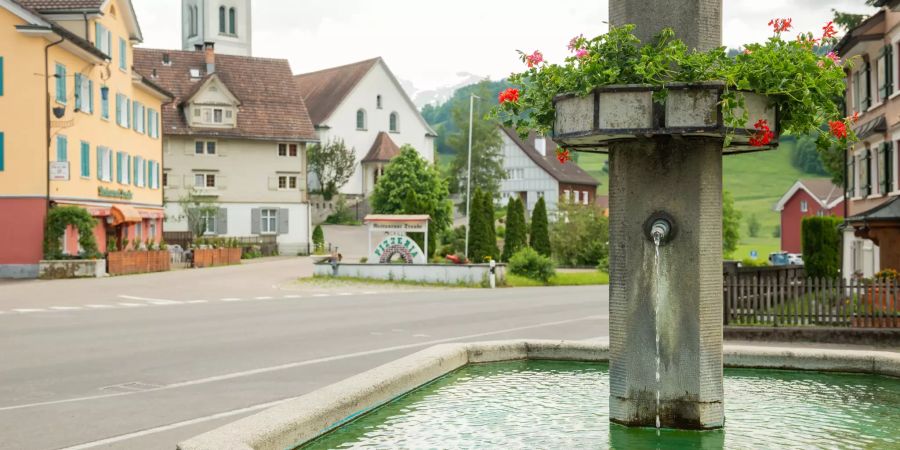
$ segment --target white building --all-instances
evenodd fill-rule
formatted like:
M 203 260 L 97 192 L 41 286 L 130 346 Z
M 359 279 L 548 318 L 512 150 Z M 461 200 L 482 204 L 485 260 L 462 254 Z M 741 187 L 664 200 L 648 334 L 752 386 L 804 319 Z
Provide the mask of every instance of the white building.
M 219 206 L 217 214 L 205 218 L 206 235 L 228 237 L 275 236 L 281 254 L 308 253 L 310 240 L 310 213 L 306 185 L 306 144 L 316 141 L 316 134 L 296 85 L 289 63 L 285 60 L 216 54 L 211 42 L 201 51 L 135 49 L 135 68 L 175 95 L 175 101 L 163 107 L 163 189 L 167 201 L 165 231 L 188 231 L 178 200 L 192 190 L 216 201 Z
M 543 197 L 549 213 L 557 211 L 560 200 L 577 204 L 590 205 L 595 204 L 598 181 L 572 161 L 561 164 L 556 157 L 556 143 L 549 139 L 531 134 L 527 140 L 522 140 L 515 131 L 507 128 L 501 128 L 500 134 L 503 142 L 503 165 L 508 177 L 500 185 L 501 204 L 506 204 L 510 198 L 519 197 L 524 201 L 528 214 L 532 212 L 539 198 Z
M 181 12 L 182 16 L 182 50 L 194 50 L 208 42 L 214 43 L 217 53 L 241 56 L 252 56 L 251 0 L 182 0 Z
M 356 151 L 357 169 L 349 181 L 340 191 L 345 194 L 368 196 L 374 189 L 374 183 L 388 161 L 383 156 L 395 154 L 384 150 L 411 144 L 429 164 L 434 161 L 434 144 L 435 132 L 426 122 L 381 57 L 347 65 L 299 75 L 295 77 L 321 142 L 325 143 L 333 139 L 341 139 Z M 311 186 L 315 186 L 316 180 L 311 180 Z

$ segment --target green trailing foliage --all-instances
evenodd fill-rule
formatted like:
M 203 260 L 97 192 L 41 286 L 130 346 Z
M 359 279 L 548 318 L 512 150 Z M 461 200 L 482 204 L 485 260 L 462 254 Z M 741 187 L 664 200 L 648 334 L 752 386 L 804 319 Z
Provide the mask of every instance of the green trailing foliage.
M 841 218 L 827 216 L 825 217 L 807 217 L 803 219 L 801 227 L 801 239 L 804 264 L 807 276 L 814 277 L 826 277 L 833 278 L 838 276 L 840 271 L 840 257 L 841 241 L 840 226 L 842 222 Z
M 548 218 L 547 213 L 545 200 L 542 196 L 536 204 L 532 214 L 529 242 L 530 246 L 541 255 L 550 257 L 552 253 L 549 232 Z
M 508 265 L 510 273 L 521 276 L 547 284 L 555 274 L 555 268 L 552 260 L 548 257 L 540 254 L 530 247 L 524 247 L 515 253 L 510 259 Z
M 82 259 L 92 259 L 100 257 L 97 244 L 93 233 L 97 222 L 86 209 L 75 206 L 58 206 L 51 208 L 48 212 L 45 224 L 45 237 L 43 245 L 44 257 L 49 260 L 56 260 L 64 258 L 72 258 L 72 255 L 65 255 L 60 244 L 68 226 L 72 226 L 78 232 L 81 251 L 76 257 Z
M 510 261 L 513 255 L 523 248 L 527 246 L 527 236 L 524 207 L 522 200 L 518 198 L 512 198 L 507 205 L 507 220 L 502 259 L 504 261 Z
M 371 204 L 373 211 L 378 214 L 428 214 L 431 219 L 429 226 L 428 259 L 432 257 L 437 250 L 435 237 L 449 228 L 452 223 L 452 205 L 450 201 L 447 182 L 440 174 L 437 168 L 428 164 L 412 146 L 404 145 L 397 156 L 386 166 L 384 174 L 376 185 Z M 424 250 L 424 233 L 409 233 L 410 237 Z

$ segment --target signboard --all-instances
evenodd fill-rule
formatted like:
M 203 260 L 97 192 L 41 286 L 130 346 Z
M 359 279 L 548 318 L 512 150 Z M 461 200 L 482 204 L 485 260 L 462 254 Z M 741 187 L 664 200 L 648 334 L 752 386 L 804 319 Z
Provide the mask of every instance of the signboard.
M 377 262 L 383 264 L 388 264 L 394 256 L 398 256 L 407 264 L 425 264 L 427 260 L 424 253 L 414 240 L 406 236 L 397 235 L 387 237 L 375 247 L 369 258 L 369 262 Z
M 50 163 L 49 173 L 49 177 L 51 181 L 69 181 L 69 161 L 55 161 Z
M 111 189 L 103 187 L 98 187 L 98 196 L 101 197 L 122 199 L 127 200 L 131 200 L 133 197 L 133 192 L 120 189 Z
M 409 222 L 373 222 L 369 224 L 371 231 L 405 232 L 418 232 L 420 233 L 425 232 L 427 226 L 427 222 L 421 221 L 411 221 Z

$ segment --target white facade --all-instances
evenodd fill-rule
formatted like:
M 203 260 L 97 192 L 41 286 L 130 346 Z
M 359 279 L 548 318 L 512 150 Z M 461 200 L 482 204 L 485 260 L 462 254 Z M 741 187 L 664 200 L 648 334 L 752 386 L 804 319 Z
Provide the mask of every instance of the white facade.
M 505 205 L 511 198 L 524 196 L 526 200 L 526 208 L 528 215 L 532 212 L 539 198 L 544 197 L 548 213 L 558 211 L 559 187 L 559 182 L 536 163 L 505 133 L 501 131 L 503 155 L 503 165 L 507 175 L 507 179 L 503 180 L 500 186 L 501 204 Z
M 361 162 L 373 144 L 378 133 L 382 131 L 387 132 L 398 148 L 408 144 L 415 148 L 424 159 L 430 163 L 434 163 L 434 134 L 383 61 L 379 60 L 323 123 L 317 124 L 319 137 L 323 143 L 333 139 L 343 139 L 346 145 L 355 149 L 357 164 L 357 169 L 347 184 L 341 188 L 341 193 L 355 195 L 368 195 L 375 189 L 372 182 L 374 167 L 367 167 L 368 174 L 365 178 Z M 365 120 L 363 129 L 357 128 L 357 113 L 361 110 L 364 114 Z M 396 114 L 396 131 L 391 130 L 391 113 Z
M 182 50 L 194 50 L 196 45 L 202 45 L 206 42 L 213 42 L 217 53 L 242 56 L 252 56 L 251 0 L 182 0 Z

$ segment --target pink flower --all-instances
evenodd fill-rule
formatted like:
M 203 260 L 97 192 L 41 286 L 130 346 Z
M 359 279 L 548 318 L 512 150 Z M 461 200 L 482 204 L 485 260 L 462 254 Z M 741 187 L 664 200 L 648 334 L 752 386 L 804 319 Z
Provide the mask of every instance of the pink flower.
M 526 63 L 529 68 L 535 67 L 543 62 L 543 56 L 541 52 L 536 50 L 533 54 L 526 56 Z
M 576 54 L 576 58 L 581 59 L 586 57 L 589 56 L 589 52 L 586 48 L 581 48 L 577 50 Z
M 568 47 L 567 47 L 569 51 L 574 51 L 578 48 L 578 44 L 581 39 L 583 39 L 583 34 L 573 37 L 569 42 Z
M 840 65 L 840 59 L 838 55 L 835 51 L 831 51 L 826 54 L 826 57 L 832 60 L 835 64 L 836 65 Z

